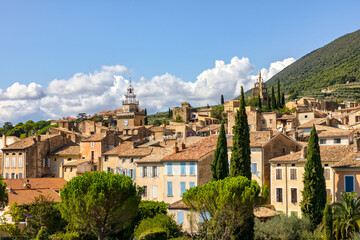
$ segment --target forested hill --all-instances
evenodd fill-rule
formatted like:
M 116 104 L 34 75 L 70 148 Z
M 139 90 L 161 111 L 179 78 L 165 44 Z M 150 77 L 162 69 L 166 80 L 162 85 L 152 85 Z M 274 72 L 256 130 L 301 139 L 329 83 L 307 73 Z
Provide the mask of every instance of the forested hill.
M 277 74 L 267 81 L 267 87 L 275 86 L 277 79 L 280 80 L 282 88 L 286 93 L 299 92 L 303 90 L 308 90 L 327 87 L 336 84 L 342 84 L 350 82 L 360 81 L 360 30 L 345 35 L 318 49 L 304 56 Z

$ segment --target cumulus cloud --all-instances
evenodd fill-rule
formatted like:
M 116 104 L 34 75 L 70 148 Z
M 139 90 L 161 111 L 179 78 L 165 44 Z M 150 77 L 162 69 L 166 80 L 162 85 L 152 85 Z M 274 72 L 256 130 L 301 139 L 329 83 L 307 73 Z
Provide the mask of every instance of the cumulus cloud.
M 31 83 L 27 86 L 16 83 L 9 87 L 5 92 L 0 89 L 0 121 L 26 121 L 34 116 L 33 120 L 46 119 L 56 119 L 63 116 L 74 116 L 78 113 L 83 112 L 91 114 L 104 110 L 110 110 L 122 107 L 122 100 L 130 81 L 126 77 L 130 70 L 124 66 L 117 65 L 113 66 L 102 66 L 100 70 L 87 74 L 78 72 L 68 79 L 55 79 L 51 81 L 44 92 L 41 86 L 35 83 Z M 251 88 L 257 76 L 254 72 L 255 68 L 250 62 L 248 58 L 233 57 L 228 64 L 223 61 L 215 61 L 215 66 L 200 73 L 194 82 L 183 80 L 169 73 L 152 77 L 150 80 L 143 77 L 132 83 L 142 108 L 147 108 L 148 113 L 165 110 L 173 106 L 177 106 L 184 101 L 188 101 L 194 106 L 203 106 L 207 104 L 218 104 L 220 100 L 220 94 L 224 95 L 226 99 L 231 99 L 239 95 L 241 85 L 246 90 Z M 270 67 L 261 69 L 263 78 L 267 80 L 296 60 L 292 58 L 270 63 Z

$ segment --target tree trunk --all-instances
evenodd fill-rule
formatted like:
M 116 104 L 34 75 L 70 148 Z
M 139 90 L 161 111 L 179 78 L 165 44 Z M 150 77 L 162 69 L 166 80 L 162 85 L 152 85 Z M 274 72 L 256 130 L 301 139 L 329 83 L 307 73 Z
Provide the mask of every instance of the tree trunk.
M 103 240 L 104 238 L 104 233 L 101 231 L 99 231 L 98 234 L 98 240 Z

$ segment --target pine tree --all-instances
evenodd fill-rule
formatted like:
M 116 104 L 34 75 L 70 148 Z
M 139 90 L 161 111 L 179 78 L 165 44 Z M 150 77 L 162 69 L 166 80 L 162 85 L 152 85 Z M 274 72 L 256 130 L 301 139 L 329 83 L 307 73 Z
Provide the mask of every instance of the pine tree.
M 145 109 L 145 114 L 144 125 L 148 125 L 147 111 L 147 109 Z
M 258 96 L 258 101 L 257 105 L 259 110 L 259 112 L 261 112 L 262 106 L 262 104 L 260 96 Z
M 323 213 L 325 205 L 327 200 L 326 195 L 326 187 L 324 175 L 324 170 L 321 164 L 320 152 L 318 136 L 316 132 L 314 124 L 313 126 L 308 143 L 307 158 L 304 170 L 305 170 L 303 177 L 303 183 L 304 187 L 302 193 L 303 198 L 300 204 L 303 213 L 313 224 L 314 230 L 322 220 Z
M 276 99 L 274 89 L 274 88 L 272 85 L 271 92 L 271 108 L 274 110 L 278 109 L 277 108 Z
M 225 104 L 224 103 L 224 97 L 225 96 L 221 95 L 221 105 Z
M 226 178 L 229 174 L 228 154 L 227 153 L 227 142 L 225 130 L 224 125 L 224 123 L 221 124 L 220 132 L 218 138 L 216 149 L 215 151 L 213 163 L 211 165 L 212 176 L 212 180 L 220 180 Z
M 280 108 L 282 107 L 281 100 L 281 95 L 280 86 L 280 82 L 278 78 L 277 83 L 277 107 Z
M 246 178 L 251 179 L 251 170 L 250 147 L 250 138 L 249 129 L 245 107 L 245 103 L 244 96 L 243 87 L 241 87 L 240 105 L 235 117 L 235 121 L 233 141 L 233 146 L 230 164 L 231 165 L 230 169 L 230 173 L 232 177 L 241 176 L 248 177 Z
M 324 214 L 322 224 L 322 231 L 324 234 L 324 239 L 327 240 L 333 240 L 333 213 L 332 206 L 327 203 L 326 203 L 324 211 Z
M 281 98 L 282 99 L 281 103 L 282 107 L 285 107 L 285 97 L 283 92 Z

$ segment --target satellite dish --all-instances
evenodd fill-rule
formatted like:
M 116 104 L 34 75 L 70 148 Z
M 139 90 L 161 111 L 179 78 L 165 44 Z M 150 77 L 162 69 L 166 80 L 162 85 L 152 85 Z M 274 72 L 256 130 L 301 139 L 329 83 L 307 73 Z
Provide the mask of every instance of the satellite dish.
M 341 106 L 340 107 L 339 105 L 338 110 L 341 110 Z

